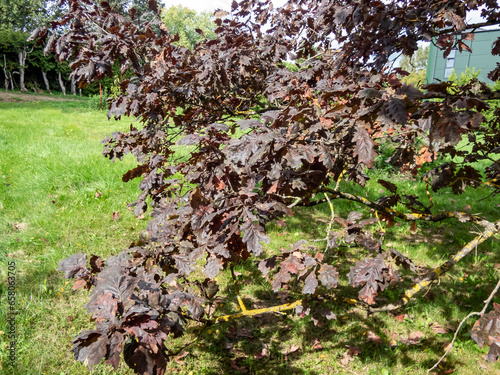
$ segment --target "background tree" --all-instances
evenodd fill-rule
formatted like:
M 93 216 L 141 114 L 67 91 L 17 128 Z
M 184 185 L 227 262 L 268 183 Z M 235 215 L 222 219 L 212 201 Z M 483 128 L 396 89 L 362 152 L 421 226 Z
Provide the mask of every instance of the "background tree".
M 285 287 L 304 297 L 293 303 L 275 307 L 275 311 L 293 308 L 299 316 L 333 318 L 331 299 L 340 308 L 345 294 L 353 305 L 371 314 L 403 308 L 411 298 L 454 266 L 480 244 L 500 231 L 498 215 L 488 218 L 455 210 L 435 211 L 429 189 L 423 199 L 383 179 L 376 180 L 385 189 L 372 199 L 353 193 L 352 185 L 364 187 L 381 144 L 391 141 L 395 153 L 386 161 L 412 179 L 424 178 L 434 192 L 448 187 L 457 195 L 484 184 L 492 187 L 492 195 L 499 193 L 500 111 L 487 120 L 482 113 L 489 108 L 485 100 L 497 96 L 486 84 L 474 80 L 449 92 L 450 82 L 424 85 L 425 93 L 397 78 L 402 69 L 390 71 L 390 56 L 396 53 L 411 56 L 418 50 L 418 42 L 436 39 L 445 56 L 454 48 L 467 50 L 465 29 L 477 27 L 466 23 L 466 11 L 484 7 L 482 14 L 487 24 L 500 24 L 496 3 L 488 1 L 425 0 L 382 2 L 359 0 L 336 1 L 292 0 L 278 9 L 272 3 L 248 0 L 233 4 L 232 13 L 216 12 L 216 39 L 202 39 L 190 49 L 178 44 L 180 38 L 161 22 L 157 30 L 114 12 L 107 1 L 91 7 L 86 1 L 70 0 L 71 12 L 56 23 L 65 28 L 65 35 L 48 37 L 47 28 L 32 33 L 62 60 L 70 60 L 74 75 L 81 85 L 113 75 L 113 66 L 118 63 L 121 73 L 131 72 L 131 77 L 120 83 L 121 94 L 110 103 L 109 117 L 134 116 L 138 121 L 127 132 L 116 132 L 105 139 L 104 155 L 113 160 L 130 153 L 136 157 L 139 165 L 122 176 L 124 181 L 142 177 L 138 199 L 131 206 L 137 216 L 154 207 L 146 233 L 128 249 L 106 260 L 80 253 L 61 261 L 60 268 L 68 278 L 76 277 L 75 288 L 93 289 L 87 308 L 96 326 L 73 339 L 75 358 L 93 367 L 102 360 L 116 367 L 122 351 L 126 363 L 139 373 L 162 374 L 171 355 L 170 340 L 183 334 L 189 320 L 210 324 L 263 312 L 246 310 L 238 294 L 242 313 L 203 320 L 209 289 L 219 273 L 251 257 L 258 258 L 258 269 L 269 281 L 274 293 Z M 407 222 L 457 220 L 483 227 L 482 232 L 437 268 L 431 268 L 423 275 L 415 275 L 423 266 L 388 246 L 382 223 L 388 227 L 398 220 Z M 270 242 L 266 224 L 292 215 L 297 208 L 322 204 L 332 207 L 332 220 L 321 241 L 301 240 L 274 254 L 265 253 L 263 243 Z M 494 359 L 500 346 L 500 332 L 487 329 L 500 315 L 497 309 L 481 319 L 472 336 L 478 343 L 491 345 L 490 359 Z M 335 200 L 355 201 L 376 213 L 373 219 L 355 211 L 343 218 L 334 216 Z M 394 303 L 378 303 L 377 294 L 405 280 L 418 280 Z M 344 263 L 338 244 L 363 248 L 347 276 L 338 273 Z M 282 62 L 302 58 L 301 70 L 291 71 Z M 451 160 L 424 173 L 423 165 L 447 157 Z M 187 157 L 179 158 L 175 151 L 178 146 L 192 146 Z M 500 78 L 500 66 L 488 75 L 493 80 Z M 500 54 L 500 39 L 493 43 L 493 54 Z M 149 6 L 160 16 L 158 5 L 152 0 Z M 332 39 L 342 47 L 332 50 Z M 476 162 L 487 166 L 482 171 Z
M 401 60 L 400 65 L 401 69 L 402 69 L 410 74 L 402 78 L 402 81 L 407 84 L 411 84 L 418 87 L 423 86 L 426 82 L 426 75 L 428 60 L 429 50 L 429 46 L 420 46 L 414 55 L 408 56 L 404 55 Z
M 0 0 L 0 30 L 9 30 L 18 34 L 16 37 L 16 49 L 18 60 L 18 64 L 20 84 L 21 91 L 26 91 L 25 80 L 25 72 L 27 61 L 27 56 L 32 50 L 25 41 L 31 32 L 36 28 L 45 24 L 43 21 L 46 16 L 45 0 Z M 21 39 L 24 43 L 18 43 Z
M 213 39 L 215 38 L 214 30 L 216 26 L 210 13 L 206 12 L 198 13 L 194 10 L 179 5 L 177 6 L 173 6 L 162 11 L 162 21 L 170 33 L 179 35 L 179 44 L 192 49 L 196 43 L 206 38 Z M 203 35 L 197 32 L 196 29 L 202 30 Z
M 52 94 L 48 72 L 53 72 L 57 65 L 54 55 L 47 55 L 47 56 L 43 53 L 43 49 L 39 48 L 35 48 L 30 57 L 29 64 L 34 70 L 40 70 L 42 75 L 42 79 L 44 83 L 46 91 L 50 94 Z

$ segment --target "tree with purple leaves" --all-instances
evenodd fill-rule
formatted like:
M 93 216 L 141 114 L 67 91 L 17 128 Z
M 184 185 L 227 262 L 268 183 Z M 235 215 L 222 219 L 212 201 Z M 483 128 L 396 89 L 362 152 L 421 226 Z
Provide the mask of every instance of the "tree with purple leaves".
M 482 8 L 483 24 L 500 24 L 500 15 L 495 1 L 424 0 L 392 1 L 345 0 L 341 1 L 293 0 L 276 9 L 270 0 L 233 2 L 232 12 L 215 11 L 215 39 L 203 38 L 191 48 L 184 47 L 162 22 L 156 0 L 148 2 L 157 19 L 138 23 L 134 7 L 125 15 L 116 13 L 106 0 L 97 5 L 90 0 L 69 0 L 69 12 L 52 24 L 57 33 L 41 27 L 31 35 L 62 60 L 69 61 L 74 79 L 82 86 L 111 74 L 116 63 L 129 78 L 120 82 L 121 94 L 109 102 L 109 118 L 127 116 L 138 119 L 128 132 L 116 132 L 104 140 L 104 155 L 113 161 L 131 153 L 139 164 L 123 176 L 124 181 L 142 177 L 134 213 L 139 216 L 152 207 L 147 239 L 106 260 L 80 253 L 61 261 L 60 269 L 79 286 L 92 290 L 87 308 L 96 326 L 73 339 L 75 358 L 93 367 L 102 360 L 116 367 L 123 351 L 125 362 L 140 374 L 162 374 L 171 353 L 169 342 L 183 334 L 189 320 L 212 324 L 235 317 L 204 317 L 208 289 L 219 273 L 250 257 L 259 258 L 259 269 L 270 278 L 274 292 L 291 282 L 305 297 L 298 302 L 269 311 L 293 308 L 301 315 L 321 313 L 328 318 L 333 315 L 320 302 L 337 297 L 331 291 L 342 289 L 336 261 L 329 250 L 344 242 L 365 248 L 373 255 L 355 261 L 345 281 L 358 289 L 357 298 L 349 300 L 370 314 L 402 308 L 415 294 L 441 276 L 475 248 L 500 230 L 498 218 L 489 219 L 454 210 L 438 213 L 431 204 L 385 180 L 378 181 L 388 192 L 374 201 L 339 189 L 341 180 L 364 187 L 380 148 L 389 142 L 395 148 L 387 162 L 416 179 L 429 161 L 438 164 L 422 176 L 433 191 L 449 187 L 458 195 L 468 187 L 491 186 L 493 196 L 499 192 L 500 110 L 486 119 L 487 101 L 499 95 L 477 79 L 461 86 L 445 82 L 424 85 L 421 90 L 400 80 L 407 73 L 391 66 L 394 55 L 412 56 L 418 49 L 418 41 L 434 41 L 447 56 L 453 49 L 468 50 L 464 40 L 473 37 L 465 31 L 479 26 L 466 23 L 467 11 Z M 377 293 L 401 281 L 400 267 L 413 272 L 421 269 L 415 262 L 385 244 L 382 223 L 457 220 L 483 227 L 483 232 L 438 268 L 431 269 L 394 304 L 377 305 Z M 326 248 L 302 240 L 270 258 L 262 245 L 269 242 L 266 224 L 290 216 L 297 207 L 321 204 L 332 206 L 332 219 L 325 236 Z M 367 219 L 354 210 L 345 219 L 333 215 L 335 200 L 349 200 L 371 208 L 375 217 Z M 499 348 L 500 330 L 481 340 Z M 179 158 L 175 151 L 178 145 L 189 146 L 189 156 Z M 201 269 L 204 281 L 192 281 L 193 270 Z M 500 55 L 500 40 L 493 42 L 492 54 Z M 500 79 L 500 65 L 488 76 L 493 80 Z M 262 313 L 246 309 L 241 301 L 242 316 Z M 488 163 L 484 173 L 476 168 L 476 161 Z M 480 319 L 497 319 L 498 309 Z M 457 147 L 465 139 L 471 147 Z M 288 69 L 291 60 L 297 69 Z

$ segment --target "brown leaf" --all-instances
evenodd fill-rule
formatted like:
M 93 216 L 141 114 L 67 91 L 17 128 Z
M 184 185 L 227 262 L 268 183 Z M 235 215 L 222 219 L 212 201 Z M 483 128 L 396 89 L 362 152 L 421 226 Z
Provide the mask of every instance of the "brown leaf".
M 353 140 L 356 144 L 354 155 L 358 157 L 358 162 L 365 164 L 369 168 L 371 168 L 374 160 L 377 155 L 374 149 L 374 143 L 369 134 L 363 126 L 359 126 L 356 128 L 356 132 L 353 138 Z
M 347 348 L 348 346 L 348 354 L 351 356 L 359 356 L 357 355 L 361 354 L 361 349 L 359 347 L 355 346 L 346 345 Z
M 343 358 L 339 361 L 341 365 L 346 366 L 349 362 L 353 360 L 354 359 L 347 354 L 347 353 L 348 352 L 344 353 Z
M 343 354 L 343 358 L 341 358 L 339 362 L 340 362 L 341 365 L 345 366 L 350 362 L 354 360 L 354 358 L 348 353 L 350 352 L 346 352 Z
M 101 193 L 98 189 L 95 194 L 95 198 L 99 198 L 100 197 L 103 195 L 102 192 Z
M 86 281 L 82 279 L 78 279 L 80 280 L 77 280 L 74 284 L 72 288 L 74 290 L 76 290 L 84 286 L 85 284 L 86 286 Z
M 296 352 L 300 349 L 300 347 L 294 344 L 291 344 L 288 350 L 282 350 L 282 354 L 287 355 L 292 354 Z
M 430 327 L 436 335 L 437 334 L 444 334 L 448 333 L 448 330 L 437 323 L 433 322 Z
M 118 211 L 114 211 L 112 215 L 112 221 L 115 221 L 119 219 L 120 217 L 120 215 Z
M 320 342 L 316 337 L 313 341 L 312 349 L 313 348 L 315 350 L 322 350 L 323 348 L 323 347 Z
M 372 331 L 367 331 L 367 334 L 366 341 L 369 342 L 371 341 L 378 344 L 379 343 L 381 343 L 381 338 Z
M 267 194 L 273 194 L 277 192 L 278 190 L 278 186 L 279 182 L 274 183 L 272 186 L 271 186 L 267 192 Z
M 394 317 L 394 319 L 400 322 L 403 322 L 407 317 L 408 319 L 408 315 L 406 314 L 400 314 L 402 315 L 398 315 Z
M 254 356 L 255 359 L 261 359 L 266 357 L 269 356 L 269 353 L 267 344 L 263 343 L 262 345 L 262 349 L 261 351 L 257 351 Z
M 423 333 L 419 331 L 415 331 L 408 336 L 408 338 L 402 338 L 401 341 L 403 344 L 410 345 L 415 345 L 419 344 L 421 339 L 425 336 L 424 333 Z

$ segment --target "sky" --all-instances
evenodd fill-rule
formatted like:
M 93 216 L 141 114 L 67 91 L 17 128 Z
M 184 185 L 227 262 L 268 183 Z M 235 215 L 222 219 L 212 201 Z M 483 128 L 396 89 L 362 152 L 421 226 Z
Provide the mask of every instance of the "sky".
M 193 9 L 199 12 L 206 11 L 212 12 L 217 9 L 222 9 L 230 12 L 232 0 L 163 0 L 163 2 L 167 8 L 174 5 L 181 5 L 188 8 Z M 273 4 L 276 6 L 280 6 L 284 4 L 287 0 L 273 0 Z

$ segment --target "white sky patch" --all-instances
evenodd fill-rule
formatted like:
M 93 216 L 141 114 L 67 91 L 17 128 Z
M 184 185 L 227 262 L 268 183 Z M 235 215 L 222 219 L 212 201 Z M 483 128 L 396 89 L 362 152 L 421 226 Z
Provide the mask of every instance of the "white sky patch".
M 163 4 L 168 8 L 172 6 L 176 6 L 181 5 L 188 8 L 195 10 L 198 12 L 202 12 L 206 11 L 211 12 L 215 11 L 217 9 L 221 9 L 226 11 L 230 11 L 231 9 L 232 0 L 162 0 Z M 286 0 L 273 0 L 274 7 L 279 7 L 286 3 Z

